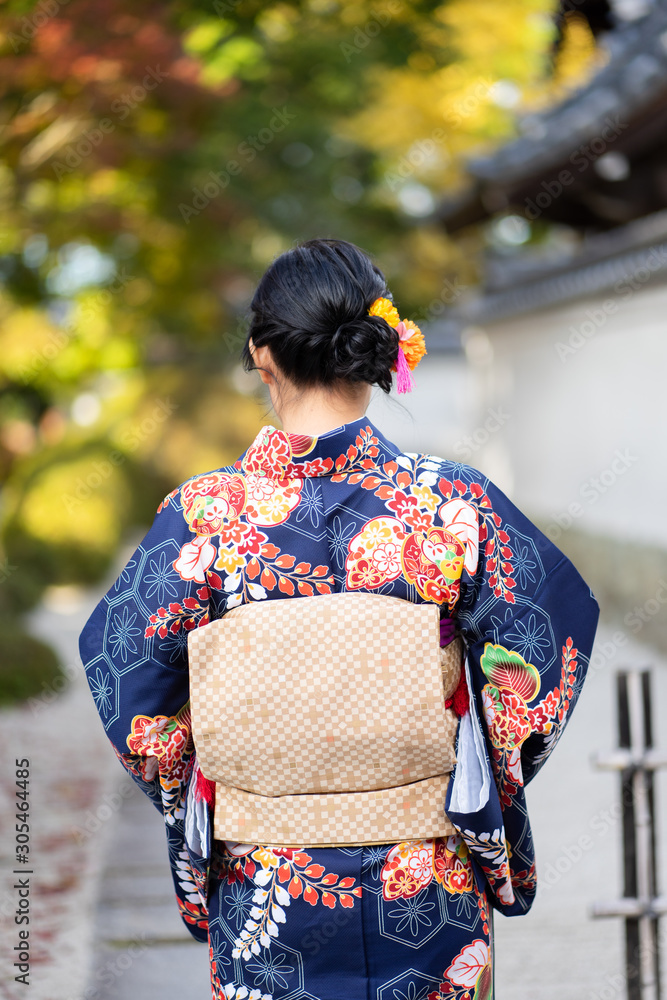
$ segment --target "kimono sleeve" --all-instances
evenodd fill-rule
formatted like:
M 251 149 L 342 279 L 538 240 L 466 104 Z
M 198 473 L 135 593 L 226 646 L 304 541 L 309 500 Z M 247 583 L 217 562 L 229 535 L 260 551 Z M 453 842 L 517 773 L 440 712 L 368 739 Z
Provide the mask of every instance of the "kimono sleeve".
M 169 826 L 183 819 L 183 795 L 192 765 L 193 746 L 190 722 L 187 647 L 188 632 L 208 621 L 209 593 L 203 569 L 202 547 L 209 542 L 192 534 L 179 502 L 179 490 L 174 490 L 160 506 L 152 526 L 109 591 L 97 605 L 79 637 L 80 652 L 91 691 L 107 735 L 122 764 L 152 800 Z
M 440 479 L 439 489 L 447 500 L 440 514 L 452 533 L 465 538 L 466 552 L 455 616 L 467 646 L 467 679 L 470 690 L 470 718 L 462 719 L 459 736 L 466 779 L 454 781 L 448 811 L 482 868 L 494 895 L 494 905 L 509 915 L 527 911 L 535 892 L 534 855 L 524 789 L 552 753 L 565 728 L 582 689 L 597 626 L 599 607 L 589 588 L 569 559 L 495 486 L 471 468 L 458 480 Z M 475 752 L 478 759 L 477 778 L 469 764 Z

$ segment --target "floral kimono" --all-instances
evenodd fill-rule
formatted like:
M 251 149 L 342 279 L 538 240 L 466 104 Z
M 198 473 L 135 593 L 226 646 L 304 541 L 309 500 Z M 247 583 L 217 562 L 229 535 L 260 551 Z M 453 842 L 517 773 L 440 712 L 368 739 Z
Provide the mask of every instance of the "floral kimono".
M 524 790 L 555 747 L 581 691 L 598 619 L 597 602 L 573 565 L 491 482 L 473 468 L 426 454 L 403 453 L 365 417 L 313 438 L 265 426 L 234 465 L 195 477 L 165 497 L 150 531 L 82 631 L 81 654 L 98 711 L 118 758 L 164 816 L 170 861 L 181 915 L 195 939 L 209 943 L 213 998 L 344 1000 L 489 1000 L 493 995 L 492 909 L 514 916 L 529 910 L 536 891 L 534 852 Z M 443 632 L 464 637 L 468 698 L 458 699 L 457 762 L 448 788 L 446 810 L 458 833 L 446 838 L 369 846 L 289 849 L 212 840 L 210 807 L 195 793 L 197 770 L 190 726 L 187 633 L 244 602 L 285 599 L 356 590 L 438 604 Z

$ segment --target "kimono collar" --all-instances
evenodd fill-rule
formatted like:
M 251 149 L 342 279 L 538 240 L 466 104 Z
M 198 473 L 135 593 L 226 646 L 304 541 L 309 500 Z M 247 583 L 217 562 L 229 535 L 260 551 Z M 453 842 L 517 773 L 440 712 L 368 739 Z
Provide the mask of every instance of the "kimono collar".
M 254 473 L 277 479 L 323 476 L 334 476 L 339 473 L 362 472 L 373 469 L 400 454 L 399 449 L 385 438 L 379 430 L 368 418 L 363 417 L 333 429 L 319 436 L 292 433 L 277 429 L 271 425 L 263 426 L 248 449 L 235 463 L 235 468 L 247 473 Z

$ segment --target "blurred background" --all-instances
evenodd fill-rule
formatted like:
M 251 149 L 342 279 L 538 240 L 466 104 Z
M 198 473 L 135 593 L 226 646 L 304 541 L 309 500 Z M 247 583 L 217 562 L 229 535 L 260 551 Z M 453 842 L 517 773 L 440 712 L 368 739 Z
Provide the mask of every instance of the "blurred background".
M 617 743 L 612 673 L 620 661 L 655 667 L 654 715 L 663 696 L 667 645 L 667 422 L 664 411 L 667 341 L 667 3 L 662 0 L 315 0 L 130 3 L 122 0 L 7 0 L 0 7 L 0 690 L 3 753 L 36 760 L 42 844 L 56 866 L 42 874 L 42 982 L 32 997 L 131 996 L 134 970 L 84 992 L 102 952 L 130 935 L 99 923 L 99 886 L 115 884 L 104 861 L 112 824 L 134 823 L 118 805 L 102 820 L 99 805 L 121 782 L 78 665 L 75 634 L 150 523 L 161 497 L 194 473 L 232 463 L 272 415 L 259 381 L 239 367 L 250 295 L 267 264 L 296 240 L 327 235 L 352 240 L 376 256 L 399 307 L 425 330 L 427 350 L 410 396 L 386 398 L 377 389 L 368 413 L 388 437 L 407 450 L 428 451 L 483 469 L 572 558 L 601 602 L 604 622 L 589 685 L 561 760 L 563 773 L 535 795 L 538 856 L 556 817 L 560 825 L 541 862 L 554 865 L 600 813 L 619 801 L 616 775 L 571 775 L 590 751 Z M 622 967 L 622 921 L 591 922 L 586 905 L 620 893 L 621 825 L 618 813 L 579 868 L 573 862 L 532 914 L 509 931 L 500 998 L 626 996 Z M 565 953 L 575 971 L 571 984 L 556 988 Z M 163 941 L 189 949 L 170 924 Z M 581 906 L 571 918 L 575 880 Z

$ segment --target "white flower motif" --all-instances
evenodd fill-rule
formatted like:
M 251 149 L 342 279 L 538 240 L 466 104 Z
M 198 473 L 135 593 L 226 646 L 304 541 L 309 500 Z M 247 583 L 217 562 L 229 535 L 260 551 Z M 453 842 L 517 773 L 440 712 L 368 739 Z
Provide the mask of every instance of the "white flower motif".
M 400 549 L 394 542 L 388 542 L 383 545 L 378 546 L 373 553 L 373 561 L 382 573 L 393 572 L 400 568 Z
M 409 860 L 408 866 L 413 876 L 420 882 L 425 880 L 432 875 L 432 862 L 431 853 L 427 850 L 423 848 L 413 854 Z

